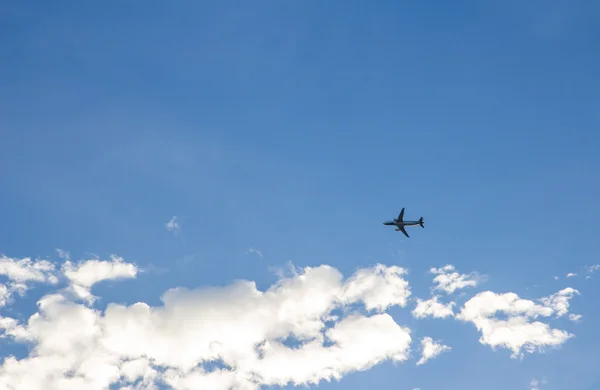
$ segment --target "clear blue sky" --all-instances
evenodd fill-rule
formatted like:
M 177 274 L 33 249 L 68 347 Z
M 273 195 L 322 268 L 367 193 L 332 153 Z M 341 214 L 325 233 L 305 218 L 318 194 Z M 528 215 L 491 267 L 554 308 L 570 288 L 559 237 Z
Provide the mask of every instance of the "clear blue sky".
M 585 268 L 599 262 L 600 128 L 600 5 L 592 0 L 446 2 L 353 1 L 255 2 L 103 2 L 95 5 L 60 1 L 1 2 L 0 20 L 0 214 L 2 218 L 0 253 L 13 258 L 47 258 L 60 265 L 56 247 L 68 251 L 75 260 L 116 254 L 146 270 L 132 280 L 100 284 L 94 289 L 100 310 L 109 302 L 161 304 L 159 298 L 168 288 L 227 285 L 238 279 L 254 280 L 262 291 L 278 280 L 273 270 L 291 261 L 301 267 L 328 264 L 346 276 L 377 263 L 406 267 L 414 298 L 429 299 L 430 268 L 453 264 L 460 273 L 478 272 L 487 278 L 457 300 L 457 309 L 478 291 L 512 292 L 532 301 L 571 286 L 582 294 L 572 299 L 570 311 L 583 315 L 581 322 L 549 318 L 548 324 L 576 335 L 557 348 L 511 360 L 509 350 L 482 345 L 475 325 L 451 319 L 416 319 L 410 314 L 415 302 L 388 310 L 398 324 L 411 328 L 414 343 L 426 335 L 453 348 L 423 365 L 415 366 L 416 358 L 396 365 L 386 362 L 317 387 L 325 389 L 529 389 L 530 379 L 546 380 L 539 390 L 590 390 L 599 387 L 599 274 L 586 273 Z M 32 289 L 0 314 L 26 320 L 46 289 Z M 409 227 L 410 240 L 381 223 L 396 216 L 404 206 L 407 219 L 425 218 L 425 229 Z M 181 228 L 175 235 L 164 226 L 175 215 Z M 245 252 L 252 246 L 264 256 Z

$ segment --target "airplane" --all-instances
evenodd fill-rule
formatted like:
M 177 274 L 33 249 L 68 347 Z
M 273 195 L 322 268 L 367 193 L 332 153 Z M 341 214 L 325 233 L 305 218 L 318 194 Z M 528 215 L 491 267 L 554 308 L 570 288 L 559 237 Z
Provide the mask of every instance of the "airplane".
M 407 233 L 404 227 L 407 226 L 413 226 L 420 225 L 424 229 L 424 221 L 422 216 L 418 221 L 404 221 L 403 219 L 405 208 L 403 208 L 400 213 L 397 219 L 395 219 L 392 221 L 387 221 L 382 224 L 389 226 L 396 226 L 395 231 L 402 231 L 406 237 L 411 237 Z

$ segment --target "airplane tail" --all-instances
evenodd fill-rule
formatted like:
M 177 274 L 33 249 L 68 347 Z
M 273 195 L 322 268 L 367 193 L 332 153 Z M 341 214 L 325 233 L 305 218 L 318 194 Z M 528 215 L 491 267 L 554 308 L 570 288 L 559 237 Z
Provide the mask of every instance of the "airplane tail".
M 419 224 L 423 229 L 424 227 L 424 221 L 422 216 L 419 220 Z

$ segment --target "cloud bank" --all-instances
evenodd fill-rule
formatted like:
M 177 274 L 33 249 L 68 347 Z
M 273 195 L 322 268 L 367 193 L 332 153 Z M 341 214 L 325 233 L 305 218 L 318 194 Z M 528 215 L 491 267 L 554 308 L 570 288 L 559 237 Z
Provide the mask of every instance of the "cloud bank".
M 138 277 L 139 267 L 115 255 L 106 260 L 92 259 L 74 263 L 67 258 L 60 268 L 47 260 L 16 259 L 3 256 L 0 260 L 0 273 L 8 281 L 0 285 L 0 302 L 9 303 L 12 291 L 22 294 L 34 283 L 47 283 L 56 289 L 38 300 L 38 311 L 23 322 L 0 315 L 0 337 L 32 346 L 28 356 L 7 356 L 0 366 L 0 389 L 54 390 L 118 388 L 122 390 L 155 389 L 160 385 L 179 390 L 200 388 L 223 389 L 257 389 L 267 385 L 317 385 L 323 381 L 339 380 L 348 373 L 365 370 L 386 361 L 405 362 L 421 352 L 417 366 L 453 349 L 427 336 L 415 341 L 412 330 L 398 323 L 386 311 L 393 307 L 411 307 L 415 318 L 450 318 L 474 324 L 481 335 L 480 342 L 493 348 L 500 347 L 510 350 L 513 356 L 542 351 L 543 347 L 561 345 L 573 335 L 540 322 L 539 318 L 568 315 L 569 300 L 578 294 L 577 290 L 566 288 L 536 302 L 520 298 L 514 293 L 479 292 L 454 313 L 455 302 L 440 303 L 438 294 L 427 300 L 412 297 L 406 268 L 379 264 L 358 270 L 347 278 L 331 266 L 297 268 L 292 276 L 282 277 L 265 291 L 258 290 L 254 281 L 240 280 L 224 286 L 203 287 L 195 289 L 175 288 L 167 290 L 161 297 L 162 304 L 153 306 L 140 302 L 129 305 L 109 303 L 103 311 L 95 307 L 94 286 L 101 281 L 132 279 Z M 457 273 L 452 265 L 430 270 L 435 275 L 433 292 L 449 295 L 460 289 L 478 285 L 469 276 Z M 495 318 L 498 313 L 505 313 L 509 319 Z

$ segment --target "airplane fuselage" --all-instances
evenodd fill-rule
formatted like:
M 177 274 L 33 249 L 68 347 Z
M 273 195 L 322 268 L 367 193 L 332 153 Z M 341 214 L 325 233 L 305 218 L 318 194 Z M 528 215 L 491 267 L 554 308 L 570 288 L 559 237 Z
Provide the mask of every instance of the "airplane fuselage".
M 393 226 L 398 226 L 396 227 L 405 226 L 412 226 L 421 224 L 418 222 L 420 221 L 401 221 L 403 222 L 395 221 L 388 221 L 384 222 L 384 225 Z

